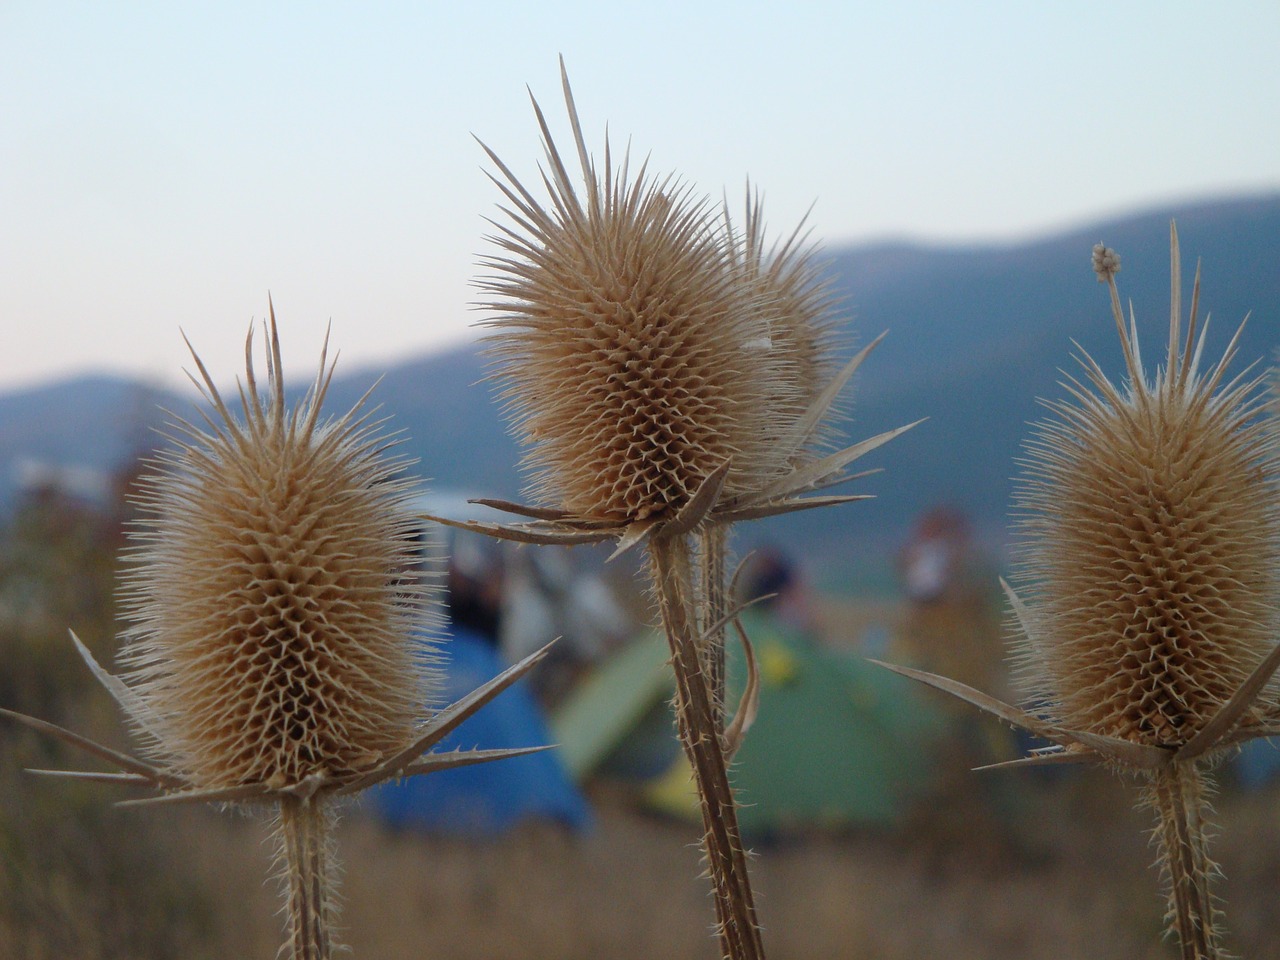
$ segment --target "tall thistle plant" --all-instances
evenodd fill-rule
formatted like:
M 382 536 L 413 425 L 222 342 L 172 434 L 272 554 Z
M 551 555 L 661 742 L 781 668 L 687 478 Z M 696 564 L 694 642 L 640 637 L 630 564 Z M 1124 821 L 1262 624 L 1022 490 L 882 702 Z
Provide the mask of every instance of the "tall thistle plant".
M 492 178 L 507 199 L 487 280 L 490 344 L 514 429 L 526 445 L 534 505 L 484 501 L 521 517 L 516 523 L 464 525 L 499 537 L 544 545 L 616 541 L 618 553 L 643 545 L 672 656 L 678 734 L 691 764 L 702 805 L 707 858 L 723 955 L 738 959 L 764 956 L 727 767 L 753 705 L 746 703 L 723 736 L 713 648 L 733 613 L 706 600 L 721 574 L 700 574 L 699 535 L 734 521 L 856 500 L 859 496 L 803 496 L 847 477 L 846 466 L 901 431 L 887 433 L 824 457 L 810 453 L 827 411 L 867 351 L 852 360 L 824 389 L 812 391 L 803 350 L 786 345 L 800 335 L 784 328 L 782 303 L 790 292 L 803 301 L 809 293 L 775 277 L 757 248 L 763 234 L 753 222 L 741 236 L 676 177 L 653 177 L 645 164 L 632 176 L 626 155 L 617 164 L 606 142 L 602 163 L 589 155 L 562 62 L 562 81 L 579 173 L 573 176 L 535 99 L 533 106 L 543 136 L 545 200 L 539 200 L 491 150 L 485 149 L 498 171 Z
M 766 316 L 770 350 L 778 353 L 785 376 L 776 382 L 776 422 L 793 438 L 787 445 L 793 459 L 792 472 L 813 463 L 820 451 L 830 452 L 836 448 L 833 423 L 841 412 L 836 396 L 876 341 L 839 375 L 834 358 L 837 341 L 835 300 L 816 263 L 816 247 L 808 243 L 803 220 L 784 241 L 768 246 L 761 195 L 748 182 L 741 228 L 735 223 L 727 203 L 723 212 L 723 239 L 734 269 Z M 713 522 L 702 525 L 697 532 L 697 555 L 702 576 L 707 672 L 719 723 L 723 727 L 725 635 L 732 590 L 728 582 L 728 536 L 731 523 Z M 739 729 L 728 731 L 730 754 L 745 728 L 749 712 L 738 713 Z M 754 672 L 750 644 L 744 635 L 750 677 Z
M 287 955 L 297 960 L 326 960 L 333 954 L 336 877 L 331 835 L 338 800 L 385 780 L 529 752 L 516 750 L 427 753 L 450 731 L 539 660 L 541 651 L 460 701 L 429 716 L 423 713 L 437 686 L 437 656 L 427 641 L 441 620 L 435 582 L 420 571 L 413 484 L 402 476 L 407 463 L 387 453 L 394 444 L 362 401 L 342 417 L 323 419 L 320 412 L 334 368 L 322 357 L 317 378 L 304 399 L 292 409 L 286 400 L 274 311 L 266 331 L 267 384 L 259 385 L 252 361 L 252 333 L 246 344 L 246 375 L 239 387 L 240 416 L 225 402 L 197 356 L 198 383 L 209 405 L 202 426 L 177 420 L 172 446 L 153 463 L 139 499 L 144 518 L 132 532 L 122 592 L 128 619 L 121 677 L 105 672 L 76 639 L 80 655 L 127 715 L 142 742 L 142 758 L 125 755 L 35 718 L 1 712 L 117 766 L 120 772 L 38 772 L 154 789 L 160 794 L 121 805 L 207 802 L 272 810 L 287 908 Z
M 1171 232 L 1172 297 L 1167 350 L 1154 377 L 1142 365 L 1135 319 L 1125 320 L 1115 280 L 1120 261 L 1115 252 L 1100 245 L 1094 250 L 1094 270 L 1108 288 L 1128 373 L 1124 385 L 1114 385 L 1088 355 L 1081 356 L 1085 380 L 1068 379 L 1069 400 L 1049 404 L 1054 415 L 1030 441 L 1016 501 L 1021 542 L 1009 595 L 1016 622 L 1015 652 L 1029 693 L 1044 712 L 1035 716 L 951 680 L 899 667 L 893 669 L 945 690 L 1053 743 L 1013 765 L 1097 762 L 1141 777 L 1144 801 L 1156 812 L 1155 838 L 1169 899 L 1168 918 L 1186 960 L 1221 957 L 1219 911 L 1210 887 L 1216 869 L 1208 853 L 1210 768 L 1224 751 L 1251 738 L 1280 734 L 1280 694 L 1270 680 L 1280 663 L 1280 519 L 1275 483 L 1280 471 L 1280 439 L 1261 416 L 1265 378 L 1248 373 L 1228 377 L 1239 331 L 1219 361 L 1201 370 L 1204 333 L 1198 322 L 1199 270 L 1196 275 L 1185 336 L 1182 329 L 1180 260 L 1176 227 Z

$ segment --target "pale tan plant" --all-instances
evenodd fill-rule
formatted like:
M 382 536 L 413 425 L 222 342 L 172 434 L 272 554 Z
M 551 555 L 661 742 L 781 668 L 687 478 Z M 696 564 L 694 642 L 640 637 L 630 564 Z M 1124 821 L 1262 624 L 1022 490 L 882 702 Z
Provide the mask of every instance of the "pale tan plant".
M 210 406 L 202 427 L 178 420 L 172 449 L 160 455 L 138 498 L 144 517 L 133 532 L 122 593 L 127 618 L 122 677 L 106 673 L 76 640 L 78 650 L 136 727 L 145 760 L 127 756 L 35 719 L 2 712 L 120 766 L 120 773 L 58 772 L 64 777 L 151 786 L 162 794 L 128 804 L 206 801 L 274 809 L 287 903 L 289 956 L 311 960 L 330 957 L 333 948 L 335 868 L 330 838 L 336 799 L 385 780 L 529 752 L 513 749 L 424 755 L 451 730 L 538 661 L 534 655 L 461 701 L 428 717 L 424 712 L 436 689 L 436 656 L 428 642 L 440 619 L 437 587 L 421 570 L 417 539 L 419 523 L 411 508 L 415 487 L 363 400 L 340 418 L 322 419 L 321 409 L 334 369 L 322 356 L 318 376 L 305 398 L 291 409 L 286 400 L 274 311 L 267 328 L 267 386 L 261 390 L 252 362 L 252 333 L 246 343 L 246 377 L 239 387 L 241 418 L 229 409 L 197 356 L 198 384 Z
M 1017 625 L 1016 653 L 1022 678 L 1042 715 L 1035 716 L 941 677 L 894 667 L 1052 741 L 1054 745 L 1014 764 L 1067 763 L 1092 760 L 1141 776 L 1158 819 L 1155 836 L 1169 892 L 1169 917 L 1186 959 L 1220 957 L 1220 928 L 1210 882 L 1216 870 L 1208 855 L 1207 794 L 1212 760 L 1234 744 L 1279 732 L 1280 697 L 1270 681 L 1280 662 L 1280 518 L 1274 485 L 1280 473 L 1280 445 L 1261 417 L 1263 377 L 1226 374 L 1240 334 L 1233 338 L 1221 360 L 1202 371 L 1203 330 L 1198 330 L 1199 272 L 1193 288 L 1188 329 L 1183 337 L 1177 228 L 1171 230 L 1172 298 L 1168 345 L 1163 364 L 1152 378 L 1143 369 L 1134 319 L 1126 324 L 1114 278 L 1120 264 L 1115 252 L 1100 245 L 1094 250 L 1094 268 L 1109 290 L 1125 358 L 1127 383 L 1114 386 L 1089 356 L 1081 356 L 1088 383 L 1072 379 L 1065 384 L 1073 399 L 1049 405 L 1056 417 L 1041 427 L 1030 444 L 1017 499 L 1021 540 L 1010 599 Z
M 762 195 L 748 183 L 741 229 L 735 224 L 726 203 L 722 217 L 725 241 L 736 270 L 753 295 L 767 328 L 771 348 L 785 356 L 785 368 L 794 380 L 780 398 L 784 413 L 795 423 L 800 423 L 839 370 L 834 358 L 838 343 L 836 302 L 829 283 L 822 275 L 815 245 L 809 242 L 805 217 L 782 242 L 768 243 Z M 819 437 L 833 443 L 833 424 L 841 412 L 837 403 L 824 408 L 823 420 L 802 442 L 820 449 Z M 803 457 L 811 452 L 807 447 L 794 453 Z
M 761 194 L 748 181 L 741 229 L 735 223 L 726 201 L 722 218 L 723 240 L 739 282 L 751 296 L 765 326 L 770 350 L 782 358 L 773 423 L 789 440 L 782 446 L 792 458 L 789 468 L 793 472 L 818 459 L 820 452 L 832 452 L 837 435 L 834 425 L 842 413 L 838 400 L 823 402 L 822 395 L 834 381 L 843 386 L 857 363 L 836 381 L 836 305 L 828 283 L 821 275 L 814 245 L 808 242 L 804 218 L 781 243 L 768 244 Z M 729 611 L 728 536 L 731 523 L 709 522 L 698 529 L 696 554 L 702 582 L 708 679 L 719 724 L 723 726 L 725 623 Z M 822 412 L 816 423 L 808 418 L 814 410 Z M 754 664 L 748 643 L 748 665 Z
M 711 206 L 674 177 L 652 179 L 645 165 L 632 178 L 626 156 L 616 168 L 607 143 L 602 165 L 589 156 L 562 62 L 562 81 L 583 187 L 576 186 L 535 100 L 547 165 L 542 177 L 550 202 L 539 201 L 491 150 L 510 223 L 497 224 L 499 254 L 488 259 L 489 337 L 515 430 L 527 446 L 535 505 L 481 501 L 524 517 L 524 523 L 462 525 L 519 542 L 562 544 L 616 540 L 618 553 L 643 543 L 672 654 L 677 725 L 702 800 L 705 847 L 723 956 L 759 958 L 763 953 L 727 769 L 730 755 L 752 708 L 748 701 L 724 737 L 709 648 L 733 613 L 708 604 L 692 538 L 712 525 L 861 499 L 857 496 L 803 496 L 848 478 L 846 466 L 902 431 L 893 431 L 824 456 L 806 455 L 838 393 L 868 352 L 864 350 L 819 390 L 805 381 L 824 364 L 801 344 L 802 328 L 785 329 L 783 313 L 812 308 L 821 298 L 807 289 L 808 261 L 788 249 L 776 271 L 762 256 L 763 229 L 753 220 L 744 239 L 718 221 Z

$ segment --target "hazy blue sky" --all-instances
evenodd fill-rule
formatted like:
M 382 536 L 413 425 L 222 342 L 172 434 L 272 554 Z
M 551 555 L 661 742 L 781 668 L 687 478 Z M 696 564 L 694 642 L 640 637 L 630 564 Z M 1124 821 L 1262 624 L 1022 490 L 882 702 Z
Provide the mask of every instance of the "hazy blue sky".
M 564 53 L 589 141 L 598 151 L 606 129 L 662 171 L 676 170 L 707 194 L 739 196 L 748 175 L 763 188 L 773 231 L 789 230 L 812 202 L 815 234 L 829 244 L 891 236 L 938 240 L 1015 239 L 1172 199 L 1280 188 L 1280 2 L 854 2 L 824 3 L 568 2 L 344 3 L 121 3 L 0 0 L 0 389 L 88 369 L 124 370 L 172 382 L 188 362 L 178 331 L 183 327 L 220 380 L 240 369 L 243 334 L 273 295 L 292 371 L 309 370 L 327 320 L 347 371 L 378 365 L 468 335 L 476 261 L 497 199 L 475 133 L 523 175 L 534 175 L 540 151 L 526 84 L 564 132 L 556 54 Z

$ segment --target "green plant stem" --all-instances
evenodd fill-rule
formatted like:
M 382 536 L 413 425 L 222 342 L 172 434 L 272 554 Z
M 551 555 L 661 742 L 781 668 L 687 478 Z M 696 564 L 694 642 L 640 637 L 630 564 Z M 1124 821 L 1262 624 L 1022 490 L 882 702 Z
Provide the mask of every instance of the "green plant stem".
M 286 797 L 280 803 L 280 821 L 287 889 L 288 944 L 290 960 L 330 960 L 332 953 L 331 927 L 332 913 L 330 890 L 328 832 L 331 817 L 315 800 Z
M 688 537 L 656 537 L 650 543 L 651 571 L 672 656 L 676 682 L 675 710 L 679 737 L 690 762 L 701 805 L 704 825 L 704 848 L 714 892 L 722 955 L 733 960 L 763 960 L 764 955 L 747 870 L 747 859 L 738 828 L 735 802 L 728 778 L 727 765 L 698 636 L 698 618 L 693 601 L 695 593 Z
M 1170 921 L 1179 938 L 1183 960 L 1217 960 L 1221 956 L 1217 923 L 1217 913 L 1210 890 L 1210 879 L 1214 868 L 1207 851 L 1206 807 L 1204 775 L 1194 761 L 1175 762 L 1170 767 L 1155 774 L 1151 786 L 1151 798 L 1159 819 L 1156 834 L 1162 862 L 1167 870 L 1170 887 Z

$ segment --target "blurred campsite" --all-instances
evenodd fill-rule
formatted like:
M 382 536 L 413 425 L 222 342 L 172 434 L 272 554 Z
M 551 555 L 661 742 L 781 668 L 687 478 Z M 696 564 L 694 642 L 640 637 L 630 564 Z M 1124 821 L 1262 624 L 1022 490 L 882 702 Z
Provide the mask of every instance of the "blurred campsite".
M 859 593 L 821 590 L 803 554 L 774 544 L 745 557 L 740 600 L 764 597 L 740 617 L 759 666 L 760 710 L 734 765 L 744 831 L 755 850 L 765 933 L 778 957 L 1158 957 L 1161 906 L 1153 893 L 1143 829 L 1122 783 L 1099 771 L 974 773 L 970 768 L 1012 758 L 1028 748 L 1002 727 L 874 665 L 868 657 L 942 671 L 995 693 L 1008 690 L 995 559 L 976 541 L 962 511 L 941 505 L 923 512 L 890 560 L 890 585 Z M 388 785 L 344 813 L 346 936 L 361 956 L 542 957 L 712 957 L 702 890 L 693 880 L 699 815 L 671 726 L 665 641 L 655 630 L 635 569 L 594 550 L 500 546 L 469 533 L 426 529 L 423 563 L 445 565 L 449 621 L 436 643 L 447 680 L 439 702 L 484 681 L 533 646 L 563 638 L 540 672 L 458 727 L 443 749 L 558 744 L 555 750 Z M 67 752 L 8 724 L 0 728 L 0 957 L 148 958 L 268 955 L 278 938 L 274 892 L 261 886 L 263 824 L 198 808 L 140 813 L 112 807 L 109 789 L 28 777 L 20 769 L 67 766 Z M 2 704 L 60 722 L 122 747 L 127 733 L 65 639 L 69 626 L 107 663 L 114 653 L 113 584 L 136 467 L 115 478 L 105 502 L 47 483 L 29 488 L 0 534 Z M 1264 744 L 1222 770 L 1223 862 L 1237 940 L 1251 957 L 1280 957 L 1265 931 L 1280 870 L 1280 849 L 1270 842 L 1280 793 L 1274 751 Z M 729 660 L 730 710 L 743 688 L 745 644 L 734 642 Z M 464 501 L 439 494 L 422 503 L 435 516 L 463 509 Z
M 743 641 L 730 631 L 728 709 L 733 712 L 745 682 L 747 641 L 758 665 L 760 711 L 736 758 L 735 777 L 769 951 L 774 958 L 1155 958 L 1175 955 L 1159 938 L 1163 914 L 1132 786 L 1098 769 L 974 770 L 1035 747 L 995 721 L 880 668 L 871 659 L 934 670 L 1001 697 L 1014 697 L 999 576 L 1007 564 L 1009 480 L 1039 397 L 1054 397 L 1074 339 L 1111 370 L 1117 362 L 1105 301 L 1088 273 L 1088 251 L 1100 235 L 1123 252 L 1141 329 L 1167 304 L 1167 216 L 1177 214 L 1185 254 L 1205 256 L 1214 353 L 1251 309 L 1238 368 L 1274 352 L 1279 301 L 1280 196 L 1156 211 L 1017 246 L 943 250 L 888 244 L 833 253 L 831 281 L 856 316 L 845 346 L 891 329 L 853 385 L 848 431 L 855 440 L 926 416 L 932 419 L 875 454 L 884 471 L 849 488 L 876 500 L 745 525 L 731 546 L 742 561 L 741 592 Z M 632 553 L 607 562 L 608 550 L 513 547 L 426 527 L 422 562 L 439 567 L 450 615 L 433 643 L 445 675 L 440 705 L 558 636 L 540 669 L 455 730 L 443 749 L 556 745 L 552 750 L 386 786 L 344 812 L 344 936 L 361 958 L 712 958 L 705 891 L 697 880 L 699 815 L 672 727 L 667 651 Z M 271 956 L 278 942 L 275 892 L 258 879 L 271 856 L 263 824 L 202 808 L 121 810 L 107 787 L 24 775 L 83 761 L 10 722 L 0 723 L 0 958 L 102 960 Z M 166 408 L 183 415 L 190 401 L 115 378 L 85 377 L 0 398 L 0 707 L 30 713 L 121 748 L 131 736 L 67 639 L 71 628 L 104 665 L 115 666 L 117 560 L 132 518 L 129 494 Z M 519 454 L 484 386 L 484 358 L 471 346 L 391 369 L 374 393 L 428 478 L 424 514 L 482 520 L 469 498 L 516 495 Z M 1280 941 L 1267 932 L 1280 879 L 1280 754 L 1264 741 L 1222 764 L 1217 807 L 1232 947 L 1255 960 L 1280 957 Z M 334 409 L 347 409 L 375 376 L 342 371 L 329 392 Z

